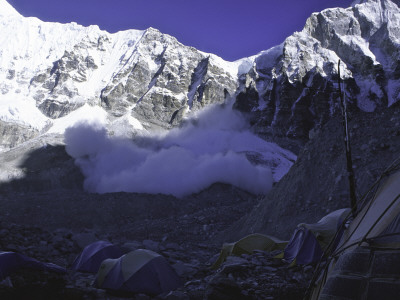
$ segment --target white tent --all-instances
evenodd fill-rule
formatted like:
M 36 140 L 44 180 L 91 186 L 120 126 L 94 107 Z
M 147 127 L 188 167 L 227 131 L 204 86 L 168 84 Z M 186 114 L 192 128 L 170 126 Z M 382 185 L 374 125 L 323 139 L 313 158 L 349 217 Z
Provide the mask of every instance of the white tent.
M 400 220 L 398 217 L 400 213 L 400 170 L 384 179 L 377 192 L 370 202 L 366 204 L 362 210 L 358 214 L 345 233 L 343 241 L 338 248 L 338 251 L 350 248 L 354 246 L 361 245 L 365 243 L 370 243 L 374 240 L 378 240 L 379 236 L 390 234 L 395 234 L 396 229 L 400 235 L 398 224 L 395 222 Z M 385 243 L 381 243 L 381 247 L 386 247 Z M 390 238 L 385 240 L 389 242 Z
M 396 299 L 400 296 L 400 170 L 400 159 L 387 169 L 373 186 L 359 202 L 360 209 L 356 216 L 345 231 L 338 247 L 330 253 L 329 263 L 320 271 L 318 280 L 314 281 L 315 285 L 312 294 L 311 299 Z

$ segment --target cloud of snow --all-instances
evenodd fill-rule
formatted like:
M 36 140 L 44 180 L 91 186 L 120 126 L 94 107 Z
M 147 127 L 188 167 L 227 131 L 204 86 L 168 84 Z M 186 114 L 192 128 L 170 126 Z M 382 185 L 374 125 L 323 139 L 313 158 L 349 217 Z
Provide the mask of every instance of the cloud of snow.
M 296 157 L 291 153 L 281 148 L 275 144 L 266 142 L 253 134 L 249 131 L 246 120 L 237 112 L 233 110 L 228 106 L 223 107 L 214 105 L 203 111 L 180 128 L 174 129 L 162 135 L 155 135 L 143 137 L 138 137 L 133 140 L 109 137 L 105 129 L 98 125 L 83 123 L 67 129 L 65 133 L 66 151 L 73 157 L 85 176 L 85 187 L 88 191 L 102 193 L 123 191 L 130 192 L 171 194 L 179 197 L 198 192 L 217 182 L 232 184 L 255 194 L 266 193 L 271 187 L 274 179 L 279 180 L 289 169 Z M 258 163 L 248 161 L 250 156 L 257 157 Z

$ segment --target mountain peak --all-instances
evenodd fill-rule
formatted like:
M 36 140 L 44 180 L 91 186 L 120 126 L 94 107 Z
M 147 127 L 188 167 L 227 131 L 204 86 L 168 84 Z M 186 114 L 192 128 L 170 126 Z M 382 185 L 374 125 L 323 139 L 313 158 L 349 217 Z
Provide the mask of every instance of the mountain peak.
M 5 0 L 0 0 L 0 16 L 20 16 L 20 14 Z
M 358 4 L 361 4 L 369 2 L 382 2 L 382 0 L 354 0 L 351 4 L 351 6 L 354 6 Z M 388 0 L 386 1 L 390 1 L 394 3 L 399 6 L 400 6 L 400 0 Z

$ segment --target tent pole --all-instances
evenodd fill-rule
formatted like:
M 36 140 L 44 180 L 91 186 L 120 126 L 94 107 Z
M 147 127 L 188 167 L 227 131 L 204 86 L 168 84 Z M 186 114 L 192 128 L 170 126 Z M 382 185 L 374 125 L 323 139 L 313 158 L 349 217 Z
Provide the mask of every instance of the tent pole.
M 350 138 L 348 128 L 347 104 L 344 98 L 344 94 L 343 94 L 341 86 L 340 63 L 340 58 L 338 64 L 338 80 L 340 99 L 342 114 L 342 118 L 344 133 L 344 138 L 346 154 L 347 170 L 349 183 L 350 195 L 351 206 L 352 212 L 353 217 L 355 217 L 357 212 L 357 204 L 355 180 L 354 171 L 352 161 L 350 142 Z

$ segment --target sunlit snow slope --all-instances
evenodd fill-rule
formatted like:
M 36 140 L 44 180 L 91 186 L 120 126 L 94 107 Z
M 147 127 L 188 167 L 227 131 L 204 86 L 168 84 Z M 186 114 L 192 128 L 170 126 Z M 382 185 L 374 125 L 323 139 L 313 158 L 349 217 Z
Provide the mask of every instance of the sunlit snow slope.
M 86 177 L 85 186 L 87 190 L 100 193 L 121 191 L 172 194 L 179 197 L 200 191 L 216 182 L 232 184 L 254 193 L 266 193 L 275 181 L 279 181 L 292 165 L 296 156 L 274 144 L 263 140 L 251 133 L 247 120 L 231 107 L 238 85 L 238 77 L 252 67 L 254 57 L 233 62 L 227 62 L 212 54 L 208 54 L 180 44 L 176 39 L 151 28 L 144 31 L 131 30 L 110 34 L 94 26 L 84 27 L 74 23 L 68 24 L 46 23 L 34 18 L 26 18 L 17 13 L 5 0 L 0 0 L 0 133 L 0 145 L 5 149 L 18 147 L 23 150 L 25 140 L 39 139 L 38 145 L 45 145 L 48 137 L 65 136 L 67 151 L 74 158 Z M 12 179 L 12 174 L 21 174 L 14 165 L 4 169 L 2 177 Z
M 75 23 L 65 24 L 43 22 L 36 18 L 25 18 L 18 13 L 4 0 L 0 1 L 0 120 L 3 131 L 19 131 L 24 133 L 27 139 L 40 133 L 60 131 L 61 127 L 65 126 L 66 118 L 60 123 L 58 119 L 78 110 L 87 104 L 83 111 L 74 115 L 85 115 L 93 108 L 91 114 L 98 113 L 103 109 L 107 114 L 107 118 L 99 118 L 112 127 L 114 123 L 122 124 L 126 134 L 145 129 L 169 128 L 180 123 L 186 113 L 198 110 L 211 103 L 222 102 L 236 91 L 237 83 L 237 75 L 240 62 L 231 63 L 211 54 L 207 54 L 181 44 L 174 38 L 151 28 L 144 31 L 130 30 L 111 34 L 101 30 L 96 26 L 84 27 Z M 22 142 L 23 138 L 15 139 L 2 137 L 0 141 L 0 146 L 9 147 Z M 10 129 L 11 124 L 16 124 L 20 127 Z

